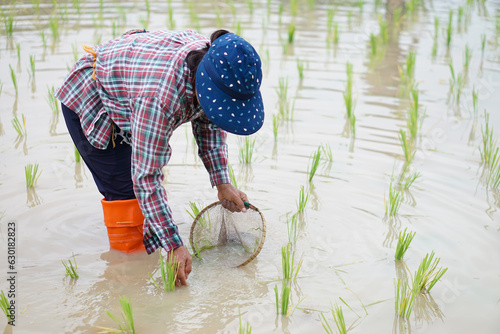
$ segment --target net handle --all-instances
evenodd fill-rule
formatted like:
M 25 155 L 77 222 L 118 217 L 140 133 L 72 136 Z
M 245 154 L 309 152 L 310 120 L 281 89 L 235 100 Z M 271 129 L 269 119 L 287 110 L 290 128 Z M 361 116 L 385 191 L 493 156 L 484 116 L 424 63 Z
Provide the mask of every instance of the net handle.
M 248 202 L 244 202 L 245 206 L 258 212 L 262 220 L 262 235 L 260 244 L 256 251 L 245 261 L 236 267 L 241 267 L 247 264 L 257 257 L 261 250 L 262 250 L 266 235 L 266 222 L 264 217 L 261 211 L 256 207 Z M 215 206 L 221 204 L 220 200 L 211 204 L 206 207 L 201 211 L 199 213 L 195 218 L 192 224 L 190 231 L 190 242 L 192 250 L 195 255 L 197 254 L 197 250 L 195 248 L 193 240 L 193 236 L 195 227 L 197 223 L 199 217 L 203 215 L 207 210 Z

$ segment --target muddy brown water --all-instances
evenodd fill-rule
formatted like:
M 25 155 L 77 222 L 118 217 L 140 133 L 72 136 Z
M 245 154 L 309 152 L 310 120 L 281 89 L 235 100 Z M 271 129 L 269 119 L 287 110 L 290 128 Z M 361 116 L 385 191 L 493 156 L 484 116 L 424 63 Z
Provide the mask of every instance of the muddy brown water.
M 312 8 L 303 0 L 295 17 L 288 2 L 271 1 L 201 2 L 150 2 L 149 30 L 169 28 L 168 9 L 171 5 L 176 29 L 194 28 L 207 35 L 217 28 L 217 12 L 224 27 L 235 29 L 258 48 L 264 63 L 263 93 L 267 115 L 265 126 L 256 136 L 255 160 L 247 167 L 238 161 L 238 139 L 229 136 L 230 158 L 240 186 L 267 218 L 267 239 L 260 256 L 244 268 L 235 269 L 194 259 L 188 286 L 167 294 L 157 291 L 147 275 L 158 268 L 158 255 L 126 255 L 109 250 L 100 204 L 100 198 L 88 169 L 75 161 L 72 144 L 61 116 L 53 115 L 46 100 L 47 87 L 59 86 L 74 60 L 73 49 L 81 56 L 80 44 L 103 42 L 121 32 L 144 25 L 148 17 L 145 2 L 103 2 L 103 21 L 99 21 L 99 1 L 78 2 L 41 2 L 38 13 L 30 1 L 0 2 L 4 14 L 14 16 L 14 35 L 0 34 L 0 67 L 2 91 L 0 97 L 0 289 L 8 291 L 7 243 L 9 222 L 16 223 L 16 327 L 10 328 L 2 316 L 0 326 L 16 333 L 97 333 L 97 326 L 115 326 L 104 311 L 119 314 L 119 296 L 131 296 L 137 333 L 236 333 L 238 326 L 238 310 L 256 333 L 323 333 L 319 312 L 334 326 L 330 304 L 341 304 L 350 333 L 402 333 L 394 309 L 394 280 L 401 269 L 393 262 L 398 233 L 406 228 L 417 233 L 404 259 L 413 274 L 424 255 L 434 251 L 448 271 L 429 294 L 420 297 L 407 324 L 409 333 L 500 333 L 500 277 L 499 192 L 487 188 L 481 180 L 481 127 L 487 109 L 494 132 L 500 134 L 500 52 L 500 1 L 472 1 L 427 1 L 414 12 L 408 12 L 397 28 L 389 24 L 389 41 L 374 59 L 370 55 L 370 34 L 379 35 L 379 18 L 390 20 L 385 1 L 366 1 L 361 9 L 356 1 L 317 1 Z M 170 204 L 183 239 L 187 242 L 192 218 L 185 212 L 190 200 L 208 204 L 217 199 L 199 158 L 187 125 L 177 129 L 171 143 L 174 153 L 165 173 Z M 406 129 L 408 98 L 398 94 L 399 70 L 411 49 L 416 52 L 415 80 L 418 84 L 421 110 L 425 110 L 412 169 L 422 174 L 405 196 L 397 217 L 384 220 L 384 203 L 392 176 L 400 172 L 404 159 L 398 137 L 399 129 Z M 292 306 L 303 300 L 289 317 L 276 316 L 274 289 L 281 275 L 281 247 L 287 243 L 286 213 L 295 211 L 301 185 L 310 191 L 309 203 L 300 225 L 296 256 L 303 254 L 303 265 L 292 289 Z M 294 120 L 280 123 L 277 143 L 273 140 L 272 115 L 278 113 L 276 89 L 280 78 L 288 78 L 288 96 L 295 101 Z M 450 58 L 460 72 L 466 44 L 473 52 L 460 104 L 449 101 Z M 353 63 L 356 125 L 355 137 L 345 133 L 345 109 L 342 95 L 346 84 L 345 62 Z M 311 184 L 306 180 L 311 155 L 322 143 L 331 145 L 333 163 L 322 162 Z M 26 191 L 23 166 L 38 162 L 42 172 L 34 191 Z M 335 8 L 334 20 L 340 32 L 338 44 L 327 44 L 327 12 Z M 80 278 L 74 282 L 65 276 L 61 260 L 68 260 L 74 251 Z M 27 137 L 18 143 L 11 120 L 16 116 L 26 115 Z M 452 42 L 447 49 L 445 34 L 449 11 L 454 10 Z M 49 25 L 50 17 L 59 17 L 59 39 L 54 43 Z M 290 22 L 296 24 L 294 43 L 283 50 Z M 440 20 L 436 52 L 433 56 L 435 16 Z M 35 55 L 36 72 L 34 80 L 30 77 L 29 56 Z M 306 63 L 302 82 L 296 67 L 297 57 Z M 472 88 L 478 89 L 478 113 L 473 112 Z M 17 75 L 18 94 L 11 80 L 9 64 Z M 486 36 L 485 52 L 481 56 L 481 34 Z M 464 18 L 458 22 L 458 7 L 464 7 Z

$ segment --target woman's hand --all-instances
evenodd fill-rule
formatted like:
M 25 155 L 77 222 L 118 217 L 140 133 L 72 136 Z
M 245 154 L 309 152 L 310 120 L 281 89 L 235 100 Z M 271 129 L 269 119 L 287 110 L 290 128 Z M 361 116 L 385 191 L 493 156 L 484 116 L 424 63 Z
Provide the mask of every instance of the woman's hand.
M 230 183 L 222 184 L 217 186 L 218 193 L 218 197 L 224 207 L 229 210 L 233 212 L 237 211 L 238 212 L 247 212 L 243 201 L 248 201 L 247 197 L 245 193 L 237 189 Z

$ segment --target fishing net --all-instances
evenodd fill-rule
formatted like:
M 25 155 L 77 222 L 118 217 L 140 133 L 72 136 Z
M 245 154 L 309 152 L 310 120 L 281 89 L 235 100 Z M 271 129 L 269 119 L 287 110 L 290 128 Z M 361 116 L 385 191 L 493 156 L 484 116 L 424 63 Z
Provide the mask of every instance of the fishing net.
M 264 243 L 266 232 L 266 227 L 265 220 L 259 209 L 249 203 L 245 203 L 247 210 L 245 213 L 241 212 L 232 212 L 223 207 L 220 202 L 215 202 L 203 209 L 197 216 L 192 225 L 190 235 L 190 241 L 194 254 L 204 261 L 225 263 L 230 266 L 239 267 L 246 265 L 258 255 Z

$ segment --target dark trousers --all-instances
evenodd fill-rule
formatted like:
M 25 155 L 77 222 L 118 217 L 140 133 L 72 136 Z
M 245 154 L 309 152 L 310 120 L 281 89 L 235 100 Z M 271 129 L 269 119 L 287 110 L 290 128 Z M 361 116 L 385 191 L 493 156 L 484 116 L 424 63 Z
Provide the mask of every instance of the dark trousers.
M 73 141 L 85 163 L 91 172 L 98 189 L 107 201 L 119 200 L 134 199 L 135 197 L 131 175 L 131 147 L 125 143 L 119 144 L 117 140 L 115 148 L 110 141 L 106 150 L 97 149 L 91 145 L 84 135 L 78 115 L 63 104 L 61 104 L 63 113 L 68 130 Z

